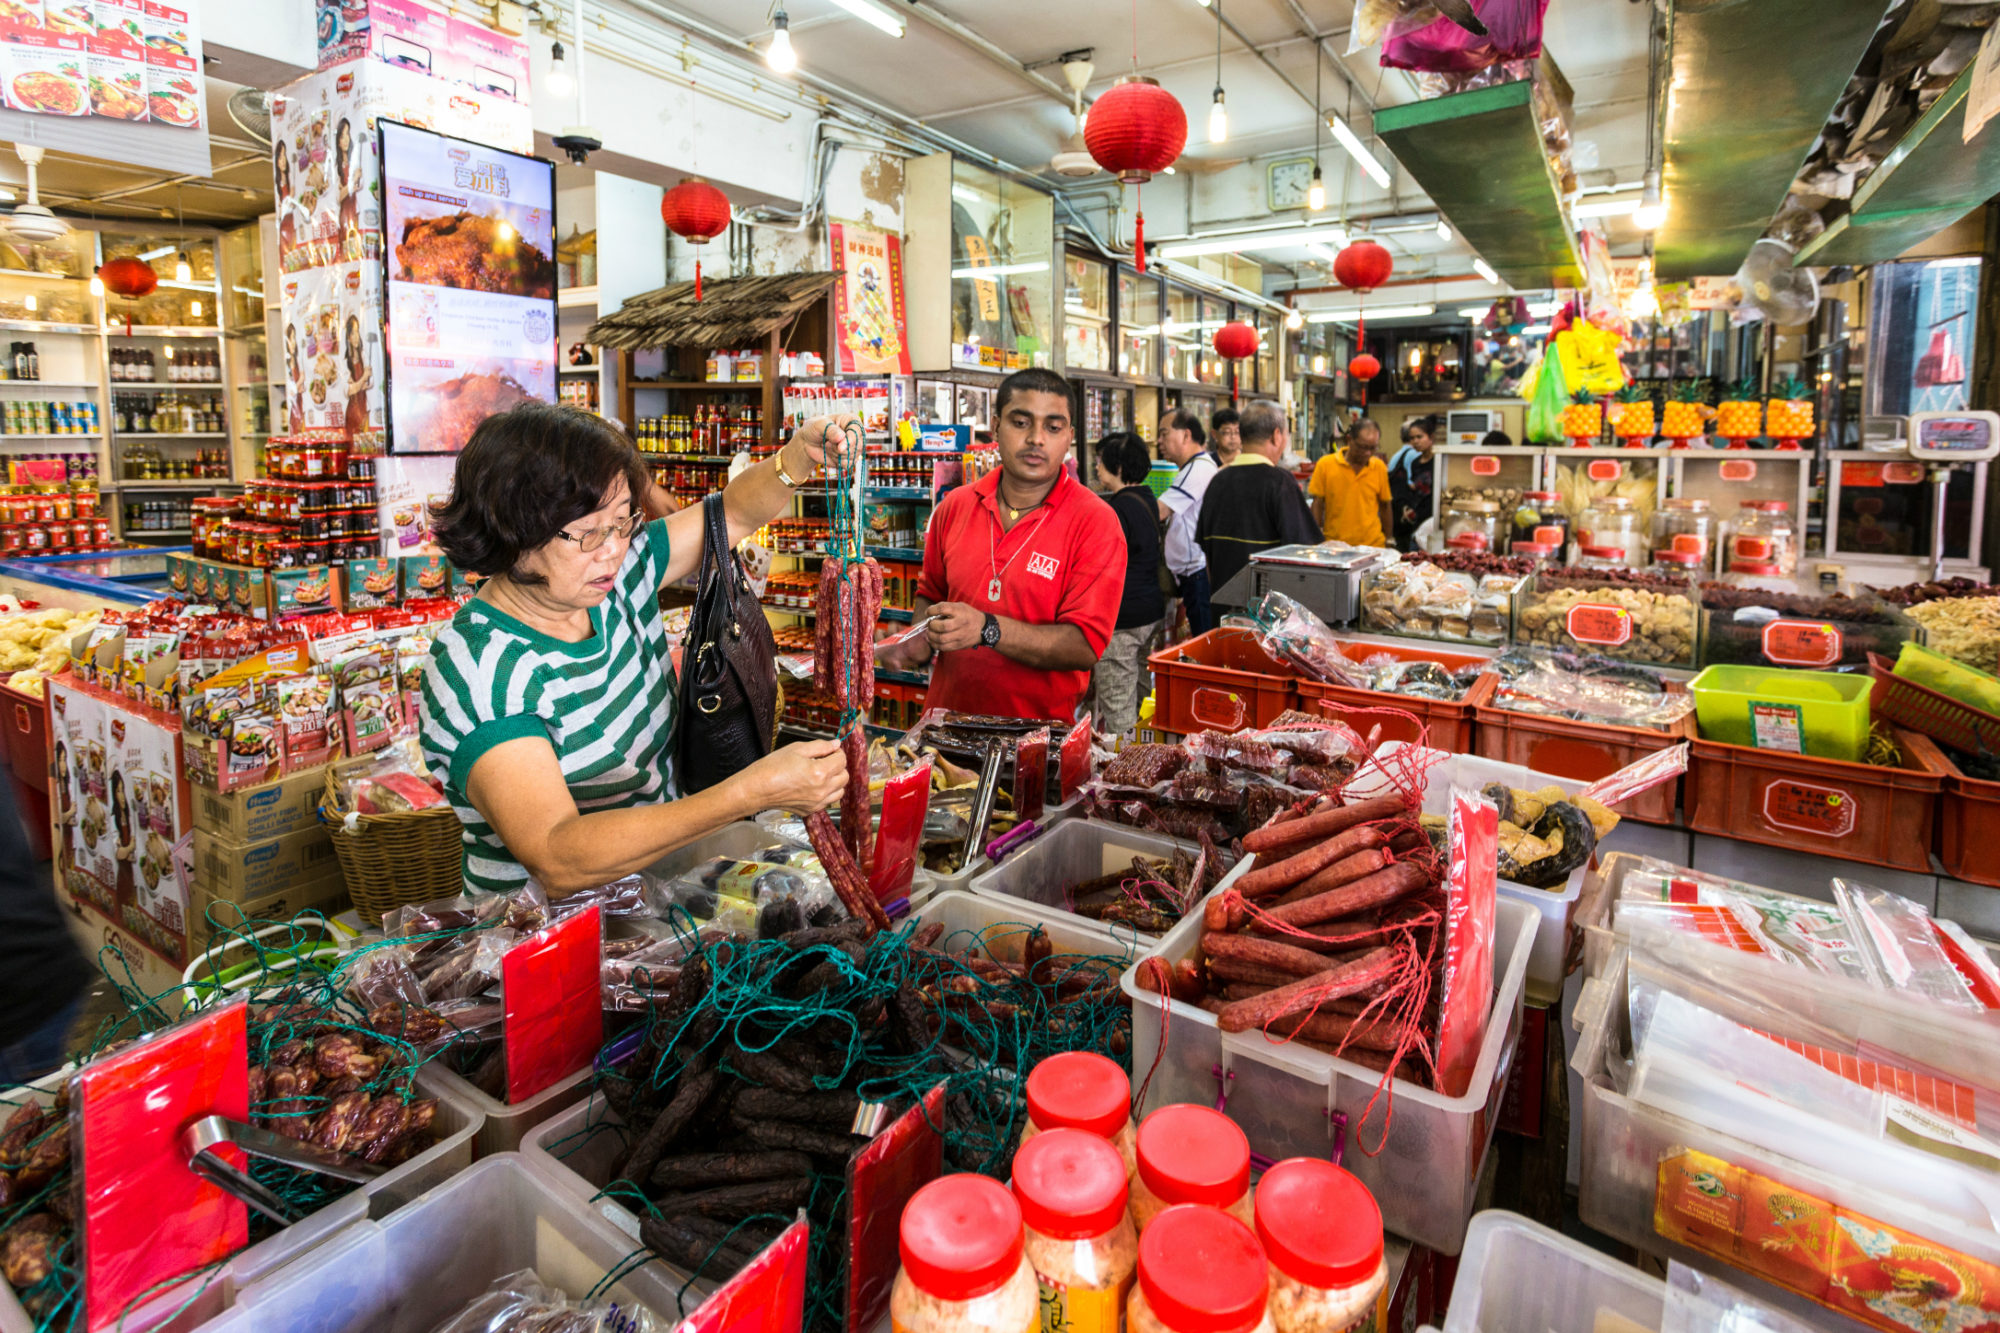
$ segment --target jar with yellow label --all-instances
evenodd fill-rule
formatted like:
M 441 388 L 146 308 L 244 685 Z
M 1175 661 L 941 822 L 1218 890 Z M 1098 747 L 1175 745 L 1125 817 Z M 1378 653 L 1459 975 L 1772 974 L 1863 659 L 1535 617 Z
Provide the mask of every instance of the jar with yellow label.
M 1025 1253 L 1038 1278 L 1042 1333 L 1117 1333 L 1136 1270 L 1138 1238 L 1127 1211 L 1127 1180 L 1122 1159 L 1104 1138 L 1082 1130 L 1058 1128 L 1037 1135 L 1017 1152 L 1012 1167 L 1013 1189 L 1025 1223 Z
M 1276 1333 L 1269 1304 L 1269 1271 L 1266 1253 L 1248 1225 L 1217 1208 L 1183 1204 L 1164 1211 L 1141 1238 L 1137 1282 L 1127 1307 L 1127 1333 Z
M 1128 1077 L 1118 1065 L 1103 1056 L 1087 1052 L 1063 1052 L 1044 1058 L 1031 1070 L 1025 1084 L 1026 1120 L 1021 1139 L 1023 1146 L 1042 1131 L 1065 1127 L 1082 1130 L 1106 1139 L 1116 1148 L 1125 1164 L 1128 1177 L 1136 1171 L 1136 1141 L 1130 1118 L 1130 1090 Z
M 1294 1158 L 1275 1164 L 1260 1180 L 1256 1195 L 1256 1233 L 1270 1261 L 1270 1312 L 1278 1333 L 1343 1333 L 1387 1327 L 1384 1233 L 1379 1206 L 1366 1186 L 1350 1172 L 1324 1159 Z
M 1025 1255 L 1022 1214 L 1012 1194 L 996 1180 L 972 1174 L 954 1174 L 937 1179 L 916 1192 L 905 1207 L 899 1223 L 899 1246 L 902 1265 L 892 1289 L 890 1309 L 893 1333 L 1029 1333 L 1040 1328 L 1040 1293 L 1036 1276 Z

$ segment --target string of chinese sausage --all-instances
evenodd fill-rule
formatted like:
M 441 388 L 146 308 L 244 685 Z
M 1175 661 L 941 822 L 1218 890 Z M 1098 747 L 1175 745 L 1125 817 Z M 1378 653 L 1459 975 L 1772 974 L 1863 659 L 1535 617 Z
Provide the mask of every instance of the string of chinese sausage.
M 841 804 L 840 835 L 855 865 L 866 868 L 870 862 L 870 817 L 865 724 L 875 697 L 874 628 L 882 607 L 884 588 L 882 567 L 866 553 L 862 496 L 867 476 L 865 436 L 860 422 L 850 419 L 837 429 L 830 423 L 823 427 L 822 445 L 829 488 L 829 528 L 815 609 L 815 689 L 836 699 L 839 711 L 838 735 L 847 769 L 847 783 Z

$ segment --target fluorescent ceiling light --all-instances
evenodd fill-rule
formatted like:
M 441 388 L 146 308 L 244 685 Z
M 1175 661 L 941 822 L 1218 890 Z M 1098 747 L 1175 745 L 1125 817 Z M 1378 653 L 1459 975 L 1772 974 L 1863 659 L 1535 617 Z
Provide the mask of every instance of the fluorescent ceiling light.
M 967 203 L 978 203 L 985 202 L 984 197 L 970 187 L 962 184 L 954 184 L 951 188 L 951 193 L 953 197 Z
M 1391 174 L 1375 157 L 1342 117 L 1336 114 L 1328 119 L 1333 135 L 1378 186 L 1387 190 L 1391 183 Z
M 1441 241 L 1449 242 L 1452 238 L 1452 231 L 1448 222 L 1440 218 L 1436 225 L 1436 234 Z
M 1167 259 L 1189 258 L 1213 254 L 1315 245 L 1344 245 L 1348 238 L 1345 230 L 1329 227 L 1315 227 L 1263 232 L 1241 233 L 1225 236 L 1198 237 L 1191 240 L 1162 245 L 1157 253 Z
M 1984 261 L 1978 256 L 1965 256 L 1929 261 L 1929 267 L 1933 269 L 1945 268 L 1976 267 Z
M 901 38 L 904 34 L 905 26 L 901 17 L 872 0 L 833 0 L 838 6 L 891 36 Z
M 1481 257 L 1475 256 L 1472 259 L 1472 266 L 1475 273 L 1484 280 L 1490 283 L 1499 284 L 1500 280 L 1496 272 Z
M 139 254 L 138 258 L 143 262 L 149 262 L 155 259 L 175 252 L 176 247 L 170 244 Z
M 1307 316 L 1307 323 L 1320 324 L 1334 322 L 1349 323 L 1358 321 L 1363 315 L 1380 319 L 1434 315 L 1436 308 L 1434 304 L 1419 305 L 1389 306 L 1374 308 L 1356 308 L 1315 312 Z
M 1603 218 L 1629 216 L 1639 208 L 1641 201 L 1638 196 L 1623 199 L 1609 198 L 1580 201 L 1571 209 L 1575 219 Z
M 983 279 L 1014 274 L 1046 271 L 1049 267 L 1049 263 L 1044 261 L 953 269 L 951 275 L 953 279 Z
M 1529 302 L 1526 307 L 1527 314 L 1534 318 L 1546 319 L 1554 315 L 1561 306 L 1560 302 L 1550 301 L 1548 302 Z M 1473 320 L 1482 320 L 1492 308 L 1492 302 L 1480 305 L 1460 307 L 1459 313 L 1464 317 Z

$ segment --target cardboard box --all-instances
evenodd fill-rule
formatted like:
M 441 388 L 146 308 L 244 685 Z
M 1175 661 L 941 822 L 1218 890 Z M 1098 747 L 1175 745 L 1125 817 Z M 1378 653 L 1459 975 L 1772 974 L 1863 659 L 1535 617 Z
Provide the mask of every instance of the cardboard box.
M 320 765 L 274 781 L 223 794 L 197 786 L 194 791 L 194 824 L 198 830 L 230 842 L 245 843 L 265 841 L 319 826 L 317 809 L 324 792 L 326 765 Z
M 318 879 L 238 903 L 198 891 L 191 926 L 193 948 L 197 955 L 229 935 L 240 936 L 255 928 L 289 921 L 303 911 L 316 911 L 330 919 L 349 907 L 349 895 L 344 881 L 336 874 L 330 879 Z M 223 968 L 249 959 L 247 946 L 220 961 Z
M 271 839 L 244 843 L 197 829 L 194 836 L 196 894 L 241 904 L 332 880 L 344 884 L 329 833 L 322 827 L 312 827 Z

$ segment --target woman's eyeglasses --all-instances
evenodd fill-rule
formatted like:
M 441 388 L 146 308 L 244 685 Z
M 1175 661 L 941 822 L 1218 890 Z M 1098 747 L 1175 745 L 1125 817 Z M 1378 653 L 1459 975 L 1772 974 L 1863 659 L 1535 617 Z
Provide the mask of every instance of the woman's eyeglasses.
M 590 529 L 579 536 L 562 530 L 556 534 L 558 538 L 575 544 L 581 552 L 588 553 L 598 550 L 608 541 L 614 539 L 629 539 L 644 521 L 644 511 L 635 510 L 623 521 Z

